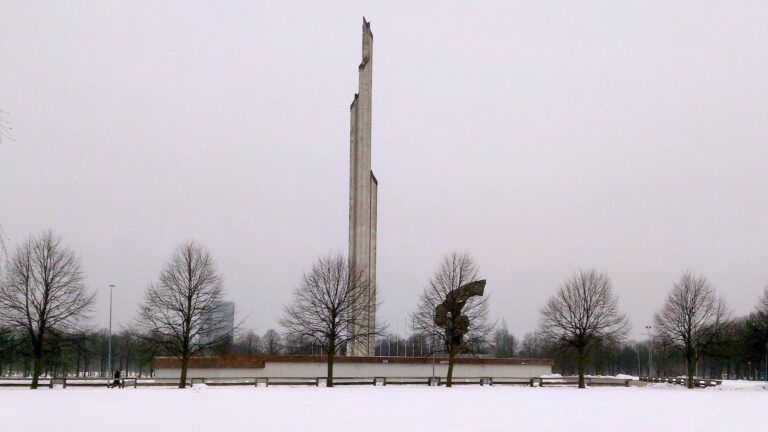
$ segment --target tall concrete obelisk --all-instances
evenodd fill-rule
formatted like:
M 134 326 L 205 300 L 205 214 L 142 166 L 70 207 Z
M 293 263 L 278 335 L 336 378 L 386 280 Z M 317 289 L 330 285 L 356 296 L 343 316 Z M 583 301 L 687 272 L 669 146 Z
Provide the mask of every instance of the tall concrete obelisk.
M 351 120 L 350 143 L 350 188 L 349 211 L 349 259 L 352 267 L 363 271 L 367 277 L 369 299 L 364 300 L 360 305 L 366 309 L 360 320 L 352 326 L 351 331 L 356 334 L 371 334 L 375 327 L 376 311 L 376 236 L 377 214 L 377 180 L 371 169 L 371 118 L 372 96 L 372 50 L 373 36 L 370 29 L 370 23 L 363 18 L 362 61 L 359 67 L 359 89 L 350 107 Z M 347 354 L 354 356 L 372 356 L 376 353 L 374 336 L 367 336 L 365 340 L 348 346 Z

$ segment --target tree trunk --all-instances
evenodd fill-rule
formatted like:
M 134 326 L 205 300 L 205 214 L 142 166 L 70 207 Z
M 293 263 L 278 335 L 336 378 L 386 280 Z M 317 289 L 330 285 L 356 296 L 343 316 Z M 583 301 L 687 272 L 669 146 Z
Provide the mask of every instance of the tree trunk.
M 578 388 L 582 389 L 586 388 L 584 375 L 585 371 L 586 355 L 584 347 L 579 346 L 578 349 L 577 361 L 578 377 Z
M 189 356 L 187 355 L 183 355 L 181 361 L 181 374 L 178 388 L 182 389 L 186 387 L 187 373 L 188 364 L 189 360 Z
M 42 371 L 41 359 L 39 355 L 35 353 L 34 360 L 34 365 L 32 381 L 30 389 L 37 389 L 39 382 L 39 377 Z
M 696 363 L 696 357 L 691 349 L 686 351 L 687 369 L 687 388 L 692 389 L 694 388 L 694 384 L 693 379 Z
M 34 360 L 32 381 L 30 389 L 37 389 L 39 382 L 39 378 L 42 372 L 42 343 L 38 341 L 33 347 L 33 354 Z
M 327 356 L 327 376 L 326 387 L 333 387 L 333 368 L 334 364 L 335 354 L 334 350 L 330 350 Z
M 447 374 L 446 387 L 452 387 L 453 376 L 453 372 L 455 359 L 455 353 L 452 349 L 449 352 L 449 359 L 448 370 Z

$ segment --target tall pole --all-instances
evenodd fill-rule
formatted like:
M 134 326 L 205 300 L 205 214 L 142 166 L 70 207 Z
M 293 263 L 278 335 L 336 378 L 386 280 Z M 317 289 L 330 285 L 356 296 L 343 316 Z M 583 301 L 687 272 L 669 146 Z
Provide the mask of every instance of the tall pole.
M 407 316 L 404 320 L 404 332 L 405 336 L 404 347 L 404 356 L 407 357 L 408 355 L 407 350 L 408 342 L 407 323 Z
M 109 315 L 109 323 L 108 346 L 108 362 L 107 369 L 109 370 L 109 374 L 108 378 L 112 378 L 112 365 L 111 361 L 112 341 L 112 292 L 115 285 L 113 284 L 109 284 L 110 292 Z
M 651 377 L 652 373 L 652 345 L 651 332 L 652 326 L 648 325 L 645 326 L 647 332 L 648 338 L 648 377 Z
M 432 358 L 432 381 L 434 384 L 435 378 L 435 355 L 434 350 L 431 346 L 430 349 L 430 354 Z

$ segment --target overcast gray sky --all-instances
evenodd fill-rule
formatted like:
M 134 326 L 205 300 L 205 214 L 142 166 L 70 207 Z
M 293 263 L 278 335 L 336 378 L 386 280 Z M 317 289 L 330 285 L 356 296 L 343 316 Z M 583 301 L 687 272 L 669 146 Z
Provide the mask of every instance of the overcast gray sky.
M 379 181 L 378 278 L 384 305 L 380 315 L 402 333 L 404 320 L 442 255 L 454 249 L 473 253 L 489 286 L 493 314 L 519 336 L 537 327 L 539 306 L 574 269 L 594 267 L 609 273 L 638 336 L 675 280 L 686 269 L 705 274 L 738 314 L 750 311 L 768 278 L 768 2 L 614 2 L 337 2 L 49 2 L 4 0 L 0 2 L 0 108 L 10 113 L 15 141 L 0 145 L 0 223 L 12 246 L 40 229 L 54 228 L 81 256 L 89 287 L 99 292 L 97 323 L 106 324 L 109 283 L 115 283 L 115 321 L 123 324 L 134 317 L 142 294 L 179 242 L 193 237 L 206 245 L 216 258 L 239 314 L 259 333 L 274 326 L 302 272 L 320 254 L 347 250 L 349 105 L 356 90 L 363 14 L 371 21 L 374 35 L 373 168 Z

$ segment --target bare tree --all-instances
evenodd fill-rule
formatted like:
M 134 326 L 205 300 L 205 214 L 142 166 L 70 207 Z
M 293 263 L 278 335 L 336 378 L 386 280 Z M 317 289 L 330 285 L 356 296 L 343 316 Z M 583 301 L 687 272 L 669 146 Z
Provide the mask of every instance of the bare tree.
M 456 294 L 463 285 L 479 280 L 479 269 L 473 258 L 467 253 L 458 254 L 454 252 L 445 256 L 422 293 L 417 310 L 413 315 L 413 322 L 415 331 L 424 335 L 431 345 L 430 354 L 444 351 L 449 357 L 446 385 L 452 386 L 454 365 L 457 354 L 477 352 L 493 331 L 494 325 L 488 320 L 488 296 L 472 296 L 467 298 Z M 446 326 L 435 324 L 437 307 L 444 307 L 449 311 Z M 461 328 L 463 334 L 460 338 L 450 330 Z M 445 302 L 451 303 L 445 306 Z
M 722 331 L 727 320 L 728 314 L 725 302 L 717 296 L 715 291 L 706 278 L 686 271 L 674 285 L 661 309 L 655 316 L 655 329 L 658 335 L 670 341 L 685 355 L 687 370 L 687 382 L 688 388 L 693 388 L 693 377 L 696 364 L 703 350 L 709 346 Z
M 1 225 L 0 226 L 0 278 L 1 280 L 8 264 L 7 260 L 8 258 L 7 252 L 6 237 Z
M 287 337 L 312 341 L 320 346 L 327 358 L 327 387 L 333 387 L 333 370 L 335 355 L 347 344 L 361 343 L 371 337 L 379 335 L 383 329 L 375 326 L 364 331 L 351 331 L 353 327 L 360 329 L 359 323 L 371 306 L 376 307 L 374 298 L 369 295 L 368 281 L 363 270 L 351 266 L 346 258 L 339 254 L 320 257 L 310 271 L 304 274 L 301 282 L 293 293 L 292 303 L 285 307 L 281 323 L 286 330 Z
M 13 141 L 12 130 L 13 129 L 10 125 L 10 123 L 7 117 L 8 113 L 0 108 L 0 144 L 5 140 Z
M 283 343 L 281 335 L 277 331 L 273 329 L 268 329 L 262 337 L 262 346 L 265 353 L 271 355 L 275 355 L 280 354 L 283 350 Z
M 174 253 L 161 272 L 157 283 L 150 285 L 145 294 L 136 325 L 131 331 L 135 336 L 153 342 L 181 360 L 181 371 L 179 389 L 186 386 L 187 371 L 189 358 L 221 342 L 221 338 L 231 338 L 231 333 L 227 333 L 228 327 L 228 317 L 223 312 L 223 289 L 222 278 L 210 253 L 201 245 L 193 241 L 187 241 L 177 247 Z
M 758 309 L 758 311 L 764 314 L 768 315 L 768 287 L 765 287 L 762 295 L 759 300 Z
M 51 337 L 77 331 L 81 326 L 88 313 L 93 302 L 94 295 L 88 293 L 83 284 L 84 277 L 79 260 L 73 250 L 64 245 L 60 237 L 50 230 L 29 238 L 15 250 L 0 291 L 0 324 L 24 333 L 28 341 L 34 362 L 31 388 L 37 388 L 42 369 L 47 340 Z
M 521 345 L 520 355 L 524 356 L 528 358 L 538 358 L 541 354 L 541 343 L 539 335 L 535 333 L 526 333 L 523 338 Z
M 250 330 L 239 336 L 235 342 L 233 349 L 237 354 L 256 355 L 262 353 L 262 338 L 252 330 Z
M 585 388 L 584 372 L 588 355 L 591 349 L 602 344 L 620 342 L 626 335 L 630 327 L 625 314 L 618 312 L 618 297 L 613 292 L 612 282 L 606 274 L 592 270 L 584 271 L 580 270 L 558 288 L 555 295 L 550 297 L 541 311 L 542 316 L 539 334 L 545 341 L 558 347 L 575 349 L 577 356 L 577 367 L 579 379 L 579 388 Z
M 9 141 L 13 141 L 13 137 L 11 132 L 13 128 L 10 125 L 10 123 L 7 118 L 8 113 L 0 109 L 0 145 L 4 140 Z M 2 278 L 4 269 L 3 268 L 6 263 L 7 256 L 7 252 L 5 235 L 0 225 L 0 278 Z

